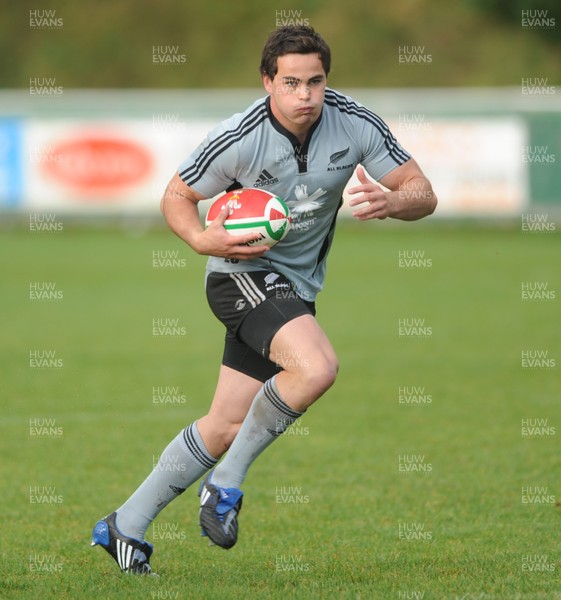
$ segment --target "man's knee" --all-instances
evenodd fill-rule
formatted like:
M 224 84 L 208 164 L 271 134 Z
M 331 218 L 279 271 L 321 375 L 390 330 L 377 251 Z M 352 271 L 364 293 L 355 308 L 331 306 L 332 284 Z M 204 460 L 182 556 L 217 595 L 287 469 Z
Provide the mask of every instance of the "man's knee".
M 212 448 L 215 458 L 219 458 L 216 454 L 222 455 L 228 450 L 236 436 L 241 426 L 241 423 L 233 423 L 226 421 L 215 415 L 210 414 L 203 418 L 205 422 L 203 440 L 207 449 Z
M 309 401 L 314 401 L 325 393 L 334 383 L 336 379 L 339 367 L 338 362 L 335 356 L 319 353 L 308 358 L 303 357 L 293 360 L 285 360 L 283 367 L 287 375 L 295 382 L 298 389 Z
M 312 396 L 319 397 L 325 393 L 335 382 L 339 369 L 339 365 L 336 357 L 323 357 L 321 360 L 317 361 L 308 368 L 303 369 L 302 376 L 305 384 L 309 389 Z

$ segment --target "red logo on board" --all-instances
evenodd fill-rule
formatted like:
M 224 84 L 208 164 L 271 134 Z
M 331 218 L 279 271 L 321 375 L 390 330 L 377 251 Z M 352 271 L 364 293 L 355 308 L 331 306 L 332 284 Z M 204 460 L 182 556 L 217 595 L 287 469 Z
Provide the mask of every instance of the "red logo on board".
M 138 142 L 121 138 L 114 138 L 106 136 L 84 136 L 57 144 L 51 152 L 61 157 L 61 161 L 44 163 L 43 167 L 46 173 L 60 183 L 86 194 L 99 194 L 114 195 L 142 182 L 149 176 L 153 168 L 153 160 L 147 149 Z

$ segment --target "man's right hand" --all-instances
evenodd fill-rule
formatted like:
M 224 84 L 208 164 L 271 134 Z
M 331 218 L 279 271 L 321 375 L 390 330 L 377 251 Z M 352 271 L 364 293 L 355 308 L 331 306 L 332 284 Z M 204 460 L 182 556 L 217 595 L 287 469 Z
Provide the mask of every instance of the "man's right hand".
M 235 235 L 231 234 L 224 228 L 224 224 L 229 214 L 229 207 L 225 206 L 217 216 L 205 230 L 197 234 L 194 240 L 193 246 L 197 253 L 205 255 L 245 260 L 261 257 L 270 248 L 267 246 L 250 244 L 260 239 L 259 233 L 248 233 L 240 235 Z
M 206 198 L 185 184 L 176 173 L 168 184 L 161 202 L 161 209 L 169 226 L 173 232 L 186 242 L 198 254 L 234 259 L 247 260 L 262 256 L 270 248 L 262 245 L 252 245 L 251 242 L 259 239 L 259 234 L 253 233 L 246 233 L 242 235 L 232 235 L 223 227 L 229 213 L 229 208 L 225 207 L 205 230 L 201 223 L 197 203 Z

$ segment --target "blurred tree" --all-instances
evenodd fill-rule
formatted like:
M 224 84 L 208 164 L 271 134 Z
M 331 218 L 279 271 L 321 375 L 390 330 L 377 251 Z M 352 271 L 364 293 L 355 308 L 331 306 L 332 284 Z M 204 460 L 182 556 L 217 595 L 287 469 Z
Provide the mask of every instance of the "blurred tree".
M 465 0 L 481 11 L 486 11 L 497 19 L 515 27 L 526 27 L 534 32 L 536 36 L 546 39 L 554 43 L 557 47 L 561 47 L 561 37 L 559 33 L 561 14 L 561 5 L 558 0 Z M 536 23 L 534 27 L 528 24 L 532 22 Z M 546 25 L 549 20 L 550 26 Z M 523 22 L 526 17 L 527 21 Z
M 262 46 L 269 32 L 281 24 L 291 22 L 310 23 L 326 37 L 333 50 L 333 72 L 330 83 L 339 87 L 468 86 L 518 85 L 523 76 L 547 76 L 553 84 L 559 81 L 561 70 L 561 43 L 556 29 L 522 27 L 521 12 L 538 6 L 558 21 L 554 0 L 398 0 L 391 3 L 365 3 L 361 0 L 298 0 L 259 0 L 198 2 L 191 0 L 46 0 L 0 0 L 0 60 L 1 86 L 5 88 L 28 88 L 32 77 L 56 78 L 56 84 L 68 88 L 140 88 L 255 87 L 260 85 L 257 69 Z M 413 47 L 426 58 L 425 64 L 403 64 L 399 57 L 400 47 Z M 48 19 L 59 20 L 60 26 L 50 25 Z M 46 26 L 36 25 L 42 14 Z

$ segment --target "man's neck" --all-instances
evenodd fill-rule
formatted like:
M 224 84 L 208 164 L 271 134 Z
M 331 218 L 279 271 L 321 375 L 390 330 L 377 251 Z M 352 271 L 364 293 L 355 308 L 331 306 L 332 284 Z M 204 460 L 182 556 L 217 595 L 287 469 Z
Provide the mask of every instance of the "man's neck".
M 302 127 L 299 127 L 295 124 L 285 119 L 283 116 L 277 109 L 277 108 L 272 101 L 270 104 L 272 114 L 281 126 L 293 135 L 294 135 L 302 146 L 305 142 L 309 132 L 315 124 L 316 122 L 307 125 Z

